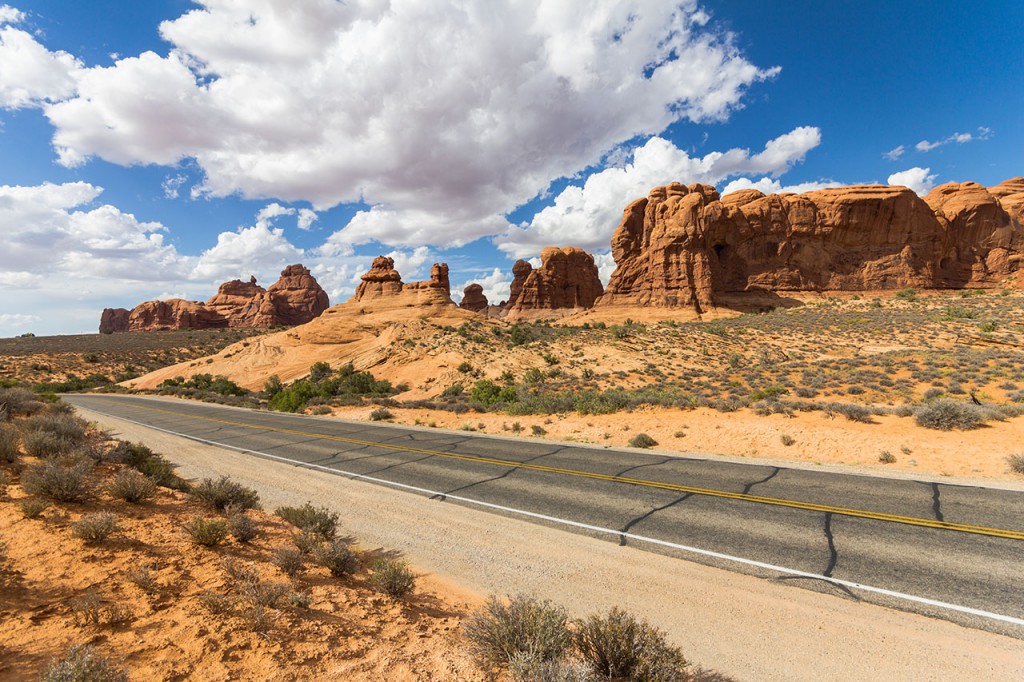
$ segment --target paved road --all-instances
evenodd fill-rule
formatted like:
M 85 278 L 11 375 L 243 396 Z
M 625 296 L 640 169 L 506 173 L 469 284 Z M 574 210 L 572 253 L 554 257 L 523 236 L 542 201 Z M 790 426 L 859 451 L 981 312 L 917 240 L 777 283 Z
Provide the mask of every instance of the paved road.
M 482 505 L 496 513 L 530 516 L 535 521 L 685 558 L 948 619 L 970 626 L 1024 638 L 1024 600 L 1019 584 L 1024 548 L 1024 492 L 833 473 L 511 439 L 235 409 L 201 403 L 124 396 L 74 395 L 65 397 L 73 405 L 214 444 L 396 486 L 405 486 L 456 504 Z

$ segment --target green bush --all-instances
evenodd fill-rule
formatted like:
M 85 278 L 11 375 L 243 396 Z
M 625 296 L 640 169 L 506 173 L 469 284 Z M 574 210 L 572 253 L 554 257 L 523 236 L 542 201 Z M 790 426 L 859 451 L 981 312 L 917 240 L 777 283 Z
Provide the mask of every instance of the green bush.
M 22 486 L 26 493 L 59 503 L 82 502 L 92 494 L 91 462 L 81 461 L 64 465 L 52 460 L 47 460 L 26 469 L 22 476 Z
M 27 431 L 22 438 L 26 454 L 41 458 L 55 458 L 69 453 L 77 447 L 76 443 L 57 434 L 45 431 Z
M 339 514 L 324 507 L 315 508 L 309 501 L 300 507 L 294 507 L 286 506 L 280 507 L 275 510 L 276 515 L 303 531 L 314 534 L 326 541 L 335 537 Z
M 688 679 L 686 671 L 687 664 L 681 650 L 668 644 L 665 634 L 657 628 L 617 608 L 613 608 L 607 615 L 596 615 L 576 622 L 573 641 L 582 658 L 604 677 L 641 682 L 683 682 Z
M 197 516 L 181 526 L 193 543 L 210 547 L 220 544 L 228 536 L 228 526 L 226 521 L 218 519 L 207 520 Z
M 237 511 L 260 508 L 258 493 L 254 490 L 236 482 L 226 476 L 222 476 L 216 480 L 207 478 L 192 487 L 190 494 L 192 498 L 208 508 L 223 512 L 227 507 L 232 506 Z
M 350 363 L 331 373 L 328 366 L 324 371 L 325 363 L 318 363 L 311 367 L 310 378 L 301 379 L 282 389 L 269 399 L 269 408 L 280 411 L 295 412 L 300 410 L 313 398 L 329 399 L 339 397 L 347 398 L 372 397 L 385 397 L 395 393 L 396 389 L 386 380 L 377 381 L 368 371 L 357 372 Z
M 118 472 L 107 487 L 107 492 L 113 497 L 130 503 L 139 504 L 152 498 L 157 493 L 157 484 L 150 478 L 134 470 L 126 469 Z
M 548 601 L 520 595 L 509 598 L 507 602 L 492 595 L 481 608 L 470 615 L 463 625 L 463 633 L 469 644 L 472 654 L 483 667 L 506 665 L 517 655 L 529 654 L 539 661 L 559 660 L 569 648 L 571 640 L 564 609 Z
M 314 550 L 313 555 L 316 562 L 325 567 L 336 577 L 342 577 L 352 574 L 358 566 L 358 559 L 354 552 L 342 541 L 338 540 L 333 541 Z
M 113 514 L 105 512 L 101 512 L 84 516 L 70 527 L 73 536 L 82 540 L 87 544 L 96 544 L 103 541 L 118 529 L 117 517 Z
M 490 380 L 485 379 L 476 382 L 470 393 L 470 399 L 475 402 L 479 403 L 485 407 L 491 407 L 499 403 L 511 403 L 516 401 L 517 397 L 517 393 L 515 387 L 511 386 L 502 387 Z
M 629 440 L 629 445 L 636 448 L 649 448 L 658 445 L 657 441 L 645 433 L 638 433 Z
M 127 682 L 128 676 L 126 672 L 101 654 L 95 646 L 89 644 L 72 646 L 63 656 L 51 660 L 45 667 L 40 676 L 41 682 Z
M 986 420 L 982 411 L 972 404 L 958 402 L 951 400 L 938 400 L 918 408 L 915 414 L 915 423 L 926 428 L 946 431 L 953 430 L 969 430 L 979 428 Z
M 910 287 L 897 291 L 895 294 L 895 298 L 902 300 L 909 301 L 915 301 L 917 295 L 916 288 Z
M 370 579 L 371 584 L 382 592 L 396 599 L 402 599 L 412 592 L 415 587 L 415 576 L 406 562 L 398 559 L 381 558 L 374 561 L 371 567 L 373 572 Z

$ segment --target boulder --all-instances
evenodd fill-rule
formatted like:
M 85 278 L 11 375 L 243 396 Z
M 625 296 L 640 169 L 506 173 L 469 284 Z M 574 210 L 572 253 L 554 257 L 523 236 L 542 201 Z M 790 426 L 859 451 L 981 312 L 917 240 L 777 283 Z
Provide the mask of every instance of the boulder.
M 482 285 L 476 283 L 472 283 L 465 288 L 463 294 L 463 298 L 460 304 L 461 308 L 475 312 L 486 312 L 488 308 L 488 300 L 484 294 Z
M 592 307 L 603 292 L 603 287 L 592 255 L 576 247 L 548 247 L 541 252 L 541 266 L 535 270 L 527 261 L 519 260 L 513 266 L 513 279 L 509 300 L 505 307 L 506 315 L 515 318 L 522 317 L 535 311 L 559 311 L 563 313 Z
M 107 308 L 102 311 L 99 329 L 100 333 L 124 332 L 129 330 L 129 323 L 130 311 L 123 308 Z
M 612 239 L 612 253 L 617 265 L 600 305 L 618 304 L 692 307 L 699 313 L 733 294 L 776 295 L 780 292 L 867 291 L 909 287 L 948 288 L 999 286 L 1016 271 L 1024 237 L 1020 221 L 1009 213 L 1017 185 L 1011 183 L 994 193 L 975 183 L 952 183 L 937 187 L 924 200 L 903 186 L 863 185 L 821 190 L 800 194 L 765 195 L 753 189 L 720 197 L 713 186 L 672 184 L 652 189 L 648 197 L 629 204 Z

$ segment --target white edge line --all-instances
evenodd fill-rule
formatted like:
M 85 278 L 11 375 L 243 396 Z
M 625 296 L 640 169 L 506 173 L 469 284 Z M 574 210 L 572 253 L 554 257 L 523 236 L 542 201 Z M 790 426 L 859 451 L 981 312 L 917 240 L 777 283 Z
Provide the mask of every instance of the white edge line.
M 104 412 L 85 406 L 90 411 L 112 418 L 205 444 L 251 454 L 305 468 L 318 470 L 437 497 L 442 501 L 449 499 L 572 527 L 634 540 L 775 572 L 790 576 L 813 579 L 848 588 L 882 595 L 894 598 L 1020 626 L 1024 626 L 1024 619 L 960 605 L 789 568 L 763 562 L 649 537 L 514 508 L 410 485 L 291 459 L 247 448 L 242 448 L 177 432 Z

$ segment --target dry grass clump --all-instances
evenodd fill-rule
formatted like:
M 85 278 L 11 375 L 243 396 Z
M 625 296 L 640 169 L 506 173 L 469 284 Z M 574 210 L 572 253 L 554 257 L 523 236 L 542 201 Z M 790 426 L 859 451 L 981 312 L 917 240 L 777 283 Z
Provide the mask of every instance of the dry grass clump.
M 19 502 L 19 509 L 23 517 L 27 519 L 36 519 L 40 517 L 45 510 L 52 506 L 50 502 L 44 499 L 33 497 L 29 497 Z
M 230 506 L 238 511 L 249 509 L 260 509 L 258 492 L 231 480 L 228 476 L 222 476 L 216 480 L 206 478 L 191 488 L 190 496 L 196 501 L 211 509 L 223 512 Z
M 127 682 L 129 674 L 102 654 L 94 645 L 73 645 L 62 657 L 53 659 L 46 667 L 40 675 L 41 682 Z
M 1024 474 L 1024 454 L 1017 453 L 1019 454 L 1012 454 L 1007 457 L 1007 463 L 1011 472 L 1017 474 Z
M 312 554 L 316 562 L 325 567 L 336 577 L 344 577 L 352 574 L 358 567 L 358 558 L 344 541 L 336 539 L 315 549 Z
M 33 392 L 27 389 L 14 387 L 16 388 L 12 388 L 0 389 L 0 410 L 10 416 L 31 415 L 45 407 L 43 403 L 38 400 L 38 396 Z
M 638 433 L 629 440 L 629 446 L 637 448 L 649 448 L 658 445 L 658 442 L 653 438 L 647 434 L 643 433 Z

